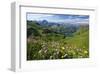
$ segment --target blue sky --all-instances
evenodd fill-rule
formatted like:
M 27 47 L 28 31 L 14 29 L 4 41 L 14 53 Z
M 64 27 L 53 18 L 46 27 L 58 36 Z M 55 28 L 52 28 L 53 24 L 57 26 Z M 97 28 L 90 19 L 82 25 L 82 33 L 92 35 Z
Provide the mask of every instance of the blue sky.
M 89 16 L 87 15 L 75 15 L 61 14 L 40 14 L 28 13 L 27 16 L 27 20 L 31 20 L 38 21 L 46 20 L 50 22 L 58 22 L 71 23 L 84 23 L 89 24 Z

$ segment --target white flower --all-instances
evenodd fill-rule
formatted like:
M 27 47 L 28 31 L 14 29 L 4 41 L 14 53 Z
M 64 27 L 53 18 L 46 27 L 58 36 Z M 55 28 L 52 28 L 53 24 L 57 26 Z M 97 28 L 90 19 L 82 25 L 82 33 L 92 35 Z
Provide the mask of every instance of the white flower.
M 78 58 L 82 58 L 82 56 L 78 56 Z
M 56 54 L 57 53 L 52 54 L 55 56 Z
M 46 53 L 48 51 L 46 50 L 43 52 Z
M 55 49 L 56 52 L 58 49 Z
M 65 54 L 64 57 L 65 57 L 69 54 Z
M 38 53 L 41 53 L 43 51 L 41 50 L 40 49 Z
M 79 48 L 81 49 L 76 49 L 77 51 L 81 51 L 83 49 Z
M 61 56 L 61 58 L 64 58 L 64 56 Z
M 54 56 L 50 56 L 50 59 L 54 58 L 52 57 Z
M 57 51 L 57 54 L 59 54 L 59 51 Z

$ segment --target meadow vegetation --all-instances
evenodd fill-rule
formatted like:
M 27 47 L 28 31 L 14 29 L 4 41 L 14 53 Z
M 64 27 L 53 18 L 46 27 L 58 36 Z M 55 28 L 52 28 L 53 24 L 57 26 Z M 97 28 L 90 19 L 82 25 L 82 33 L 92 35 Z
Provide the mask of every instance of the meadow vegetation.
M 88 58 L 89 56 L 89 25 L 76 25 L 78 26 L 65 24 L 54 23 L 52 23 L 57 25 L 44 25 L 43 23 L 41 24 L 35 21 L 27 21 L 27 60 L 39 60 L 56 59 L 64 59 L 81 58 Z M 49 23 L 44 23 L 47 24 Z

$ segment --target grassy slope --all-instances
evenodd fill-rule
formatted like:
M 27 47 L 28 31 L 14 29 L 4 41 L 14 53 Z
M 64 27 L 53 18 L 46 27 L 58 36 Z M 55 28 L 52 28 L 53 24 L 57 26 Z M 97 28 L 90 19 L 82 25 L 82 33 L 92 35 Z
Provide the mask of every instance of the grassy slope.
M 89 31 L 86 31 L 78 35 L 76 34 L 75 33 L 74 37 L 72 37 L 66 38 L 68 43 L 72 45 L 75 45 L 80 48 L 84 48 L 84 46 L 87 50 L 89 47 Z M 81 31 L 81 30 L 80 29 L 80 31 Z

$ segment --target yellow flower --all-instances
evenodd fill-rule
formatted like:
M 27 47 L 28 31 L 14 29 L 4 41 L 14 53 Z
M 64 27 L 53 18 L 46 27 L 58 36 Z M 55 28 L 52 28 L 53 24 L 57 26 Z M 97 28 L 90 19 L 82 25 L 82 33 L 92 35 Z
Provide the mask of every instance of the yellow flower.
M 66 49 L 63 47 L 61 47 L 61 49 Z
M 87 54 L 89 52 L 85 50 L 84 53 Z

